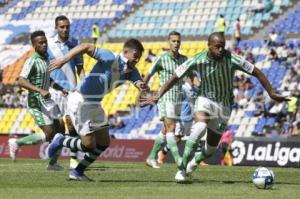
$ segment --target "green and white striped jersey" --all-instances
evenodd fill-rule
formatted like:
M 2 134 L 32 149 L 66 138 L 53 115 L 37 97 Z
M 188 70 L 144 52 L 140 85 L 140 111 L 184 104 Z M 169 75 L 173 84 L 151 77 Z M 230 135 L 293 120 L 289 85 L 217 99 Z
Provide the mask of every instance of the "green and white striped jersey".
M 36 52 L 28 59 L 27 59 L 20 74 L 20 76 L 26 79 L 32 84 L 35 86 L 44 90 L 49 90 L 50 82 L 50 77 L 48 69 L 49 62 L 48 59 L 40 55 Z M 28 104 L 29 108 L 40 108 L 41 104 L 44 100 L 41 96 L 39 92 L 29 91 L 28 100 Z
M 210 99 L 213 101 L 223 104 L 225 106 L 230 106 L 233 102 L 233 82 L 234 74 L 236 70 L 240 70 L 248 74 L 252 74 L 254 69 L 254 65 L 247 61 L 243 58 L 236 55 L 226 50 L 225 55 L 221 60 L 215 60 L 208 57 L 208 51 L 204 51 L 195 55 L 177 68 L 175 72 L 178 77 L 181 78 L 193 71 L 197 71 L 200 75 L 201 80 L 200 89 L 199 95 Z
M 179 54 L 177 58 L 173 57 L 174 56 L 170 53 L 172 52 L 165 52 L 156 60 L 150 69 L 148 73 L 148 75 L 152 76 L 157 72 L 159 73 L 160 85 L 161 86 L 165 84 L 172 76 L 175 72 L 176 69 L 183 63 L 187 60 L 187 57 L 181 54 Z M 177 103 L 181 101 L 181 90 L 182 82 L 180 81 L 171 88 L 160 100 L 162 102 L 164 101 Z

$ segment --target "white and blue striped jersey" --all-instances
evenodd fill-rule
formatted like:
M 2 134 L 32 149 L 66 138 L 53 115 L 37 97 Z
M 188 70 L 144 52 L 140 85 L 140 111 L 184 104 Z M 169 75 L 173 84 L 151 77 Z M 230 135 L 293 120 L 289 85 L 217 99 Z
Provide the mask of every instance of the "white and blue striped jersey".
M 137 81 L 142 80 L 137 68 L 128 66 L 127 63 L 128 60 L 121 54 L 115 55 L 110 51 L 105 49 L 95 48 L 93 56 L 97 61 L 95 65 L 92 68 L 88 76 L 83 79 L 78 86 L 77 90 L 83 95 L 86 101 L 99 101 L 114 88 L 115 88 L 121 84 L 125 81 L 128 80 L 135 84 Z
M 50 73 L 50 77 L 58 84 L 66 90 L 75 90 L 77 85 L 76 72 L 76 65 L 83 65 L 83 59 L 82 55 L 79 55 L 72 59 L 61 67 L 60 69 L 55 70 Z M 63 43 L 58 39 L 58 35 L 57 35 L 50 39 L 49 38 L 48 46 L 48 50 L 49 60 L 55 59 L 59 57 L 61 57 L 68 53 L 72 48 L 76 47 L 80 43 L 77 39 L 73 38 L 69 38 L 68 42 Z

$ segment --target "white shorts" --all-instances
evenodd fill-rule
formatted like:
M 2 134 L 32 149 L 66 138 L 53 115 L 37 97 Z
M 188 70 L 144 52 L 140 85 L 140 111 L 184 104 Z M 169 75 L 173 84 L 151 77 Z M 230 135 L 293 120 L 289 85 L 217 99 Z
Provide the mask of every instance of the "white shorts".
M 88 102 L 84 101 L 84 99 L 81 93 L 80 93 L 76 91 L 74 92 L 70 92 L 67 99 L 67 111 L 70 116 L 73 125 L 75 129 L 78 133 L 79 135 L 84 136 L 92 133 L 103 128 L 108 127 L 108 121 L 103 109 L 102 108 L 100 104 L 100 102 Z
M 181 103 L 175 104 L 177 103 L 169 102 L 159 102 L 159 115 L 161 120 L 163 120 L 165 118 L 173 119 L 178 120 L 180 120 L 181 107 Z
M 68 115 L 66 112 L 67 101 L 67 97 L 63 95 L 63 93 L 62 92 L 57 90 L 50 87 L 49 90 L 49 91 L 51 95 L 51 99 L 54 100 L 54 101 L 58 106 L 61 112 L 61 113 L 63 116 Z
M 207 98 L 203 97 L 197 97 L 195 104 L 195 107 L 194 112 L 204 112 L 208 114 L 209 115 L 209 119 L 208 128 L 209 129 L 217 133 L 221 134 L 226 131 L 228 121 L 231 114 L 231 110 L 230 107 L 227 107 L 222 105 Z

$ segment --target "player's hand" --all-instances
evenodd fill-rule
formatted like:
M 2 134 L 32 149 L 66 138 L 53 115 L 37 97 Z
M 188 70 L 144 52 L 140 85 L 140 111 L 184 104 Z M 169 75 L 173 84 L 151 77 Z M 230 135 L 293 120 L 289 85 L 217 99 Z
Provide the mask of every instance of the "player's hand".
M 58 58 L 54 60 L 50 61 L 49 67 L 48 69 L 49 71 L 53 71 L 53 70 L 61 68 L 65 63 L 66 63 L 64 58 L 63 57 L 59 57 L 61 58 Z
M 278 102 L 289 101 L 290 101 L 290 98 L 287 96 L 282 96 L 276 93 L 277 92 L 272 92 L 271 94 L 270 92 L 270 97 L 274 100 Z
M 46 90 L 40 90 L 40 93 L 43 98 L 50 98 L 51 96 L 50 92 Z
M 147 91 L 149 92 L 142 92 L 139 98 L 139 105 L 142 106 L 149 105 L 153 105 L 157 103 L 159 99 L 159 97 L 158 92 L 153 92 Z
M 64 90 L 61 91 L 64 97 L 66 97 L 68 95 L 68 91 Z

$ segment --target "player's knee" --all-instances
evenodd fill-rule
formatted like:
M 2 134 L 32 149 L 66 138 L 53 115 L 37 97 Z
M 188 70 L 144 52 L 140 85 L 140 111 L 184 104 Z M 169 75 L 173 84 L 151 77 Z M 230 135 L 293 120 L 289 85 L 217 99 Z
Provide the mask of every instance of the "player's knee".
M 207 124 L 204 122 L 197 122 L 193 125 L 191 134 L 190 136 L 194 138 L 196 140 L 201 139 L 199 138 L 203 137 L 206 132 Z
M 86 152 L 93 152 L 96 148 L 96 143 L 92 142 L 86 142 L 88 143 L 84 143 L 82 149 L 83 147 L 83 151 Z
M 166 132 L 174 132 L 176 127 L 176 123 L 172 121 L 171 123 L 171 121 L 167 121 L 166 123 L 165 121 Z

